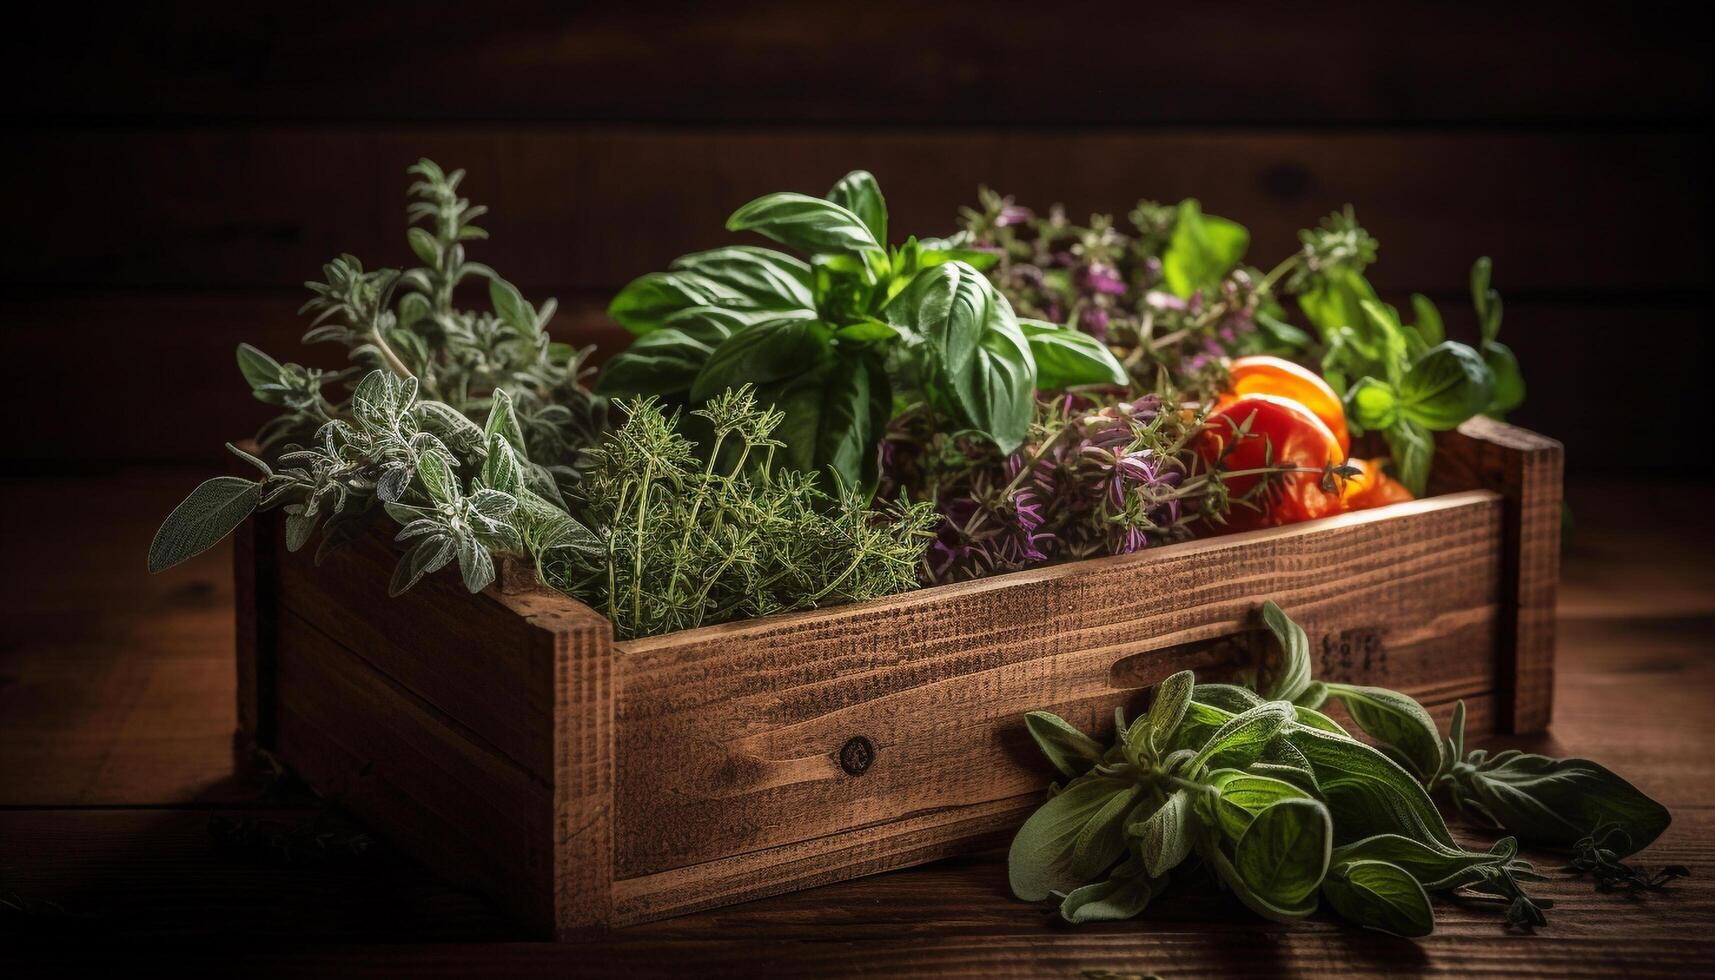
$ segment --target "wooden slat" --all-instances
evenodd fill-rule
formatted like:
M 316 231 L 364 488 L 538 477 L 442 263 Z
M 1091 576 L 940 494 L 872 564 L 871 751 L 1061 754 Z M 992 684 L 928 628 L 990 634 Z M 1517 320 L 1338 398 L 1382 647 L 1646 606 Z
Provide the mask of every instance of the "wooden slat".
M 383 830 L 388 841 L 447 876 L 477 886 L 531 928 L 551 936 L 554 928 L 554 864 L 553 789 L 520 767 L 464 734 L 455 722 L 393 682 L 291 610 L 278 617 L 275 750 L 326 799 Z
M 1418 0 L 1390 4 L 1382 21 L 1348 6 L 1314 14 L 1272 3 L 1048 9 L 1018 4 L 869 2 L 860 17 L 847 7 L 750 0 L 712 5 L 543 5 L 506 2 L 440 10 L 423 19 L 420 7 L 394 2 L 316 6 L 314 16 L 295 17 L 248 5 L 180 3 L 170 17 L 118 9 L 96 28 L 63 7 L 32 7 L 8 60 L 9 116 L 33 118 L 296 120 L 453 119 L 478 120 L 601 119 L 674 121 L 1095 124 L 1611 120 L 1704 118 L 1711 108 L 1702 30 L 1692 18 L 1668 24 L 1647 7 L 1518 2 L 1471 11 Z
M 725 217 L 756 195 L 785 189 L 820 194 L 852 167 L 871 169 L 887 193 L 895 236 L 948 234 L 981 183 L 1000 189 L 1039 209 L 1062 200 L 1074 216 L 1100 210 L 1123 217 L 1139 198 L 1201 197 L 1208 211 L 1240 220 L 1253 231 L 1252 260 L 1266 267 L 1298 248 L 1297 232 L 1349 201 L 1384 248 L 1372 274 L 1379 288 L 1464 292 L 1472 259 L 1491 254 L 1503 291 L 1707 288 L 1707 249 L 1694 221 L 1662 221 L 1660 215 L 1709 212 L 1708 144 L 1702 134 L 1459 130 L 1360 131 L 1172 130 L 1153 132 L 1001 128 L 918 131 L 892 128 L 744 129 L 560 126 L 517 128 L 307 128 L 34 131 L 0 163 L 0 177 L 32 191 L 14 202 L 14 222 L 31 230 L 31 244 L 0 268 L 5 283 L 215 288 L 296 286 L 345 251 L 375 266 L 409 261 L 402 227 L 406 167 L 424 155 L 471 172 L 463 190 L 494 209 L 483 223 L 494 236 L 471 252 L 531 290 L 609 291 L 685 252 L 747 239 L 723 231 Z
M 1555 614 L 1559 580 L 1562 521 L 1563 448 L 1556 440 L 1484 417 L 1476 417 L 1440 441 L 1431 488 L 1444 490 L 1477 486 L 1495 489 L 1506 499 L 1505 519 L 1501 653 L 1507 688 L 1499 727 L 1513 733 L 1545 730 L 1552 718 Z
M 1018 720 L 1029 709 L 1048 708 L 1097 733 L 1111 727 L 1112 708 L 1135 692 L 1185 665 L 1187 648 L 1256 628 L 1250 619 L 1265 597 L 1279 600 L 1333 656 L 1323 660 L 1324 675 L 1433 692 L 1436 702 L 1494 691 L 1495 600 L 1499 583 L 1500 501 L 1493 493 L 1477 492 L 1421 501 L 1385 513 L 1355 514 L 1294 528 L 1241 535 L 912 593 L 870 603 L 621 643 L 616 862 L 623 878 L 653 876 L 672 902 L 689 900 L 665 872 L 698 864 L 718 879 L 720 858 L 806 841 L 835 853 L 863 840 L 868 828 L 908 817 L 940 814 L 957 827 L 969 826 L 960 810 L 1036 792 L 1044 776 Z M 875 761 L 862 775 L 848 775 L 838 762 L 843 743 L 860 736 L 872 744 Z

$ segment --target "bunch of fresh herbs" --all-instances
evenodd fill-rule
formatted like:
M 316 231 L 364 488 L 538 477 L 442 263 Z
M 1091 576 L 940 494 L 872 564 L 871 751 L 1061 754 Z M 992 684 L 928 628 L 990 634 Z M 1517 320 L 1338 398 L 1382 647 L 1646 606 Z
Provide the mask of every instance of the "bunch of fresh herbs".
M 752 231 L 805 255 L 803 259 L 768 249 L 740 245 L 689 255 L 624 287 L 608 312 L 638 337 L 629 349 L 615 357 L 600 378 L 599 390 L 610 395 L 655 395 L 671 405 L 695 407 L 741 384 L 754 386 L 757 398 L 782 412 L 776 465 L 826 475 L 843 487 L 871 493 L 879 481 L 877 449 L 888 422 L 901 406 L 921 405 L 942 431 L 971 433 L 1009 454 L 1028 437 L 1036 393 L 1078 384 L 1123 382 L 1124 374 L 1108 350 L 1085 335 L 1047 323 L 1021 324 L 1006 298 L 980 273 L 994 256 L 965 247 L 961 239 L 916 239 L 888 246 L 888 213 L 879 185 L 869 173 L 854 170 L 820 198 L 797 193 L 772 193 L 740 207 L 726 222 L 730 231 Z
M 1451 737 L 1444 741 L 1420 704 L 1394 691 L 1314 680 L 1304 631 L 1271 601 L 1263 614 L 1281 649 L 1277 662 L 1244 685 L 1198 684 L 1187 670 L 1159 684 L 1147 714 L 1129 723 L 1117 712 L 1115 744 L 1107 748 L 1052 713 L 1032 712 L 1026 726 L 1053 766 L 1067 779 L 1019 830 L 1008 858 L 1013 893 L 1032 902 L 1056 896 L 1061 916 L 1072 922 L 1130 918 L 1144 911 L 1179 866 L 1195 860 L 1254 912 L 1281 922 L 1307 917 L 1324 899 L 1339 915 L 1358 924 L 1404 936 L 1426 936 L 1434 925 L 1429 893 L 1453 892 L 1504 904 L 1509 924 L 1528 928 L 1544 924 L 1549 902 L 1532 898 L 1519 883 L 1542 877 L 1517 857 L 1517 840 L 1579 846 L 1578 861 L 1618 880 L 1617 858 L 1653 839 L 1667 823 L 1666 811 L 1619 778 L 1592 763 L 1504 753 L 1493 758 L 1462 753 L 1462 706 Z M 1485 851 L 1466 849 L 1453 838 L 1424 783 L 1445 786 L 1511 834 Z M 1334 698 L 1378 747 L 1358 741 L 1318 708 Z

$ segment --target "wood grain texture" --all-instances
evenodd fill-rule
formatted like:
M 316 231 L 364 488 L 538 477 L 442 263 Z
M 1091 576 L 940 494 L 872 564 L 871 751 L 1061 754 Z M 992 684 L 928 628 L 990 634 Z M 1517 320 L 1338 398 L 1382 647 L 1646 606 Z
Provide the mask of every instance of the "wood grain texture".
M 514 0 L 433 11 L 390 0 L 360 5 L 316 4 L 302 18 L 246 5 L 183 2 L 156 14 L 117 9 L 101 31 L 60 7 L 30 8 L 4 67 L 14 96 L 1 111 L 12 119 L 62 121 L 89 118 L 132 123 L 214 118 L 240 125 L 265 120 L 649 120 L 654 122 L 1000 124 L 1354 123 L 1608 121 L 1703 120 L 1712 109 L 1701 29 L 1684 20 L 1665 31 L 1659 18 L 1625 5 L 1567 6 L 1531 0 L 1485 10 L 1479 22 L 1426 0 L 1391 3 L 1379 17 L 1356 16 L 1346 4 L 1293 10 L 1265 2 L 1044 11 L 1026 4 L 873 0 L 859 17 L 839 6 L 744 0 L 719 4 L 538 5 Z M 1341 52 L 1309 64 L 1306 52 Z
M 1553 732 L 1485 743 L 1599 759 L 1671 807 L 1675 823 L 1641 861 L 1690 864 L 1694 875 L 1640 901 L 1604 895 L 1559 874 L 1539 888 L 1558 901 L 1548 928 L 1530 936 L 1506 931 L 1484 906 L 1437 901 L 1438 933 L 1415 944 L 1345 928 L 1323 916 L 1292 927 L 1265 924 L 1223 898 L 1189 889 L 1136 922 L 1068 929 L 1006 894 L 1004 852 L 993 851 L 626 928 L 597 943 L 529 943 L 530 931 L 485 901 L 413 865 L 279 864 L 215 851 L 206 830 L 211 807 L 252 806 L 238 797 L 186 794 L 203 751 L 183 735 L 217 730 L 207 782 L 240 786 L 224 736 L 233 726 L 229 553 L 219 548 L 162 577 L 144 577 L 136 569 L 159 517 L 205 473 L 201 471 L 70 480 L 0 481 L 0 514 L 61 507 L 86 516 L 84 523 L 8 523 L 8 544 L 42 560 L 0 569 L 0 876 L 0 892 L 58 903 L 66 917 L 0 918 L 0 973 L 9 976 L 391 976 L 798 976 L 1079 977 L 1086 968 L 1155 973 L 1164 976 L 1702 976 L 1715 953 L 1715 757 L 1694 749 L 1715 739 L 1715 592 L 1695 587 L 1710 580 L 1709 528 L 1678 519 L 1715 505 L 1707 484 L 1571 483 L 1567 494 L 1578 513 L 1625 515 L 1623 520 L 1581 520 L 1567 550 Z M 1527 856 L 1552 872 L 1562 859 L 1540 851 Z M 287 820 L 312 811 L 244 811 Z
M 1508 689 L 1502 703 L 1501 730 L 1517 733 L 1542 731 L 1552 718 L 1556 599 L 1560 575 L 1563 449 L 1558 441 L 1481 416 L 1466 422 L 1440 445 L 1431 489 L 1484 485 L 1501 493 L 1506 500 L 1505 518 L 1502 638 L 1503 675 Z
M 756 239 L 724 232 L 727 215 L 757 195 L 784 190 L 821 194 L 853 167 L 872 170 L 886 191 L 894 237 L 950 234 L 980 185 L 995 187 L 1038 209 L 1063 201 L 1071 215 L 1125 214 L 1141 199 L 1201 198 L 1205 209 L 1249 226 L 1252 261 L 1267 267 L 1298 248 L 1297 232 L 1349 202 L 1385 249 L 1369 273 L 1376 286 L 1465 297 L 1472 259 L 1488 253 L 1508 299 L 1543 290 L 1589 292 L 1596 268 L 1603 292 L 1708 289 L 1707 247 L 1693 222 L 1662 222 L 1657 214 L 1706 214 L 1715 203 L 1707 182 L 1708 144 L 1703 134 L 1458 130 L 1179 130 L 808 128 L 744 129 L 566 125 L 538 127 L 317 127 L 53 130 L 28 133 L 27 151 L 0 159 L 0 179 L 34 190 L 16 202 L 16 220 L 32 229 L 31 246 L 0 267 L 0 280 L 11 285 L 229 289 L 297 286 L 342 252 L 357 255 L 370 267 L 411 262 L 402 226 L 407 167 L 426 156 L 471 174 L 460 190 L 493 210 L 481 223 L 493 236 L 470 251 L 533 294 L 611 291 L 689 251 Z
M 1020 722 L 1025 711 L 1045 707 L 1094 732 L 1110 732 L 1115 705 L 1137 710 L 1142 689 L 1199 660 L 1195 649 L 1259 627 L 1255 613 L 1265 598 L 1277 598 L 1314 636 L 1323 676 L 1390 684 L 1438 703 L 1495 690 L 1493 643 L 1499 575 L 1500 500 L 1477 491 L 1279 530 L 1250 533 L 916 592 L 862 604 L 620 643 L 617 870 L 631 895 L 660 890 L 668 902 L 700 899 L 673 870 L 695 866 L 699 876 L 729 877 L 726 866 L 753 868 L 774 848 L 787 875 L 809 847 L 863 856 L 876 829 L 904 819 L 916 829 L 944 819 L 948 854 L 958 850 L 976 812 L 986 810 L 999 830 L 1038 798 L 1045 772 Z M 841 768 L 841 746 L 859 736 L 873 746 L 873 762 L 858 776 Z

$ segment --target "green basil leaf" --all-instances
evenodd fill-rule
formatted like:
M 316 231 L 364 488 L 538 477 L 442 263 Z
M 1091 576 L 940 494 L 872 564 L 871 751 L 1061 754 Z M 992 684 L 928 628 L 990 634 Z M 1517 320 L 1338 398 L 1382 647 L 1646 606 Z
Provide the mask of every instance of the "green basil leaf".
M 1237 841 L 1250 826 L 1257 814 L 1284 799 L 1310 798 L 1310 794 L 1296 785 L 1284 780 L 1234 769 L 1221 769 L 1210 773 L 1205 781 L 1219 791 L 1214 807 L 1216 820 L 1221 830 L 1230 840 Z
M 961 262 L 951 262 L 921 271 L 884 310 L 885 319 L 917 339 L 917 355 L 922 362 L 919 374 L 945 386 L 936 399 L 940 406 L 951 411 L 959 422 L 988 436 L 1003 452 L 1010 453 L 1025 441 L 1034 410 L 1035 368 L 1027 342 L 1008 303 L 979 272 Z
M 1107 880 L 1078 887 L 1067 894 L 1060 907 L 1060 914 L 1065 921 L 1072 923 L 1125 920 L 1139 915 L 1146 909 L 1154 894 L 1154 884 L 1141 870 L 1131 871 L 1129 862 L 1121 865 Z
M 1445 342 L 1426 352 L 1411 365 L 1399 389 L 1399 410 L 1406 418 L 1435 431 L 1451 429 L 1485 409 L 1494 395 L 1494 376 L 1480 355 L 1467 345 L 1454 342 Z
M 1102 745 L 1057 715 L 1044 711 L 1032 711 L 1025 716 L 1026 728 L 1042 752 L 1061 774 L 1068 777 L 1081 776 L 1100 761 L 1104 753 Z
M 1516 357 L 1507 346 L 1497 341 L 1488 341 L 1483 346 L 1483 357 L 1494 378 L 1494 390 L 1490 401 L 1484 410 L 1484 414 L 1499 418 L 1521 405 L 1525 399 L 1525 385 Z
M 841 178 L 827 194 L 827 199 L 858 216 L 869 231 L 875 243 L 885 244 L 888 240 L 888 215 L 885 200 L 874 177 L 866 171 L 856 170 Z
M 696 377 L 717 347 L 732 335 L 760 322 L 812 318 L 809 310 L 780 313 L 768 311 L 737 311 L 701 306 L 678 311 L 663 319 L 658 330 L 635 339 L 630 347 L 605 363 L 595 386 L 597 392 L 611 397 L 656 395 L 673 402 L 687 399 Z
M 1019 319 L 1019 326 L 1027 339 L 1036 369 L 1038 391 L 1057 391 L 1080 385 L 1126 385 L 1129 379 L 1124 367 L 1105 344 L 1090 335 L 1074 329 L 1065 329 L 1042 321 Z
M 1084 829 L 1113 798 L 1135 787 L 1130 781 L 1103 777 L 1086 776 L 1074 780 L 1031 815 L 1015 836 L 1008 854 L 1009 884 L 1014 895 L 1024 901 L 1041 901 L 1054 892 L 1065 893 L 1087 882 L 1071 871 L 1073 848 Z
M 691 273 L 743 298 L 747 309 L 784 311 L 814 309 L 810 264 L 785 253 L 753 246 L 729 246 L 681 256 L 669 267 L 674 271 Z
M 1420 780 L 1427 781 L 1439 772 L 1443 764 L 1442 740 L 1437 725 L 1420 704 L 1408 696 L 1389 689 L 1328 682 L 1326 688 L 1330 696 L 1340 701 L 1357 725 L 1378 742 L 1397 750 Z
M 884 321 L 869 316 L 855 322 L 844 325 L 837 329 L 834 335 L 837 340 L 844 344 L 867 346 L 899 340 L 904 335 L 900 329 Z
M 1399 409 L 1397 392 L 1386 381 L 1373 377 L 1363 377 L 1347 391 L 1343 401 L 1348 420 L 1355 423 L 1359 431 L 1379 431 L 1388 429 L 1397 422 Z
M 147 567 L 150 572 L 160 572 L 208 549 L 225 537 L 256 509 L 261 491 L 261 483 L 232 476 L 223 476 L 210 479 L 197 486 L 167 517 L 153 538 L 148 553 Z
M 1164 281 L 1169 291 L 1181 298 L 1188 298 L 1198 291 L 1214 288 L 1242 259 L 1249 242 L 1248 229 L 1230 220 L 1203 214 L 1197 199 L 1187 199 L 1179 205 L 1173 232 L 1161 258 Z
M 1234 716 L 1211 735 L 1186 770 L 1194 776 L 1206 766 L 1241 768 L 1260 756 L 1268 744 L 1295 716 L 1291 703 L 1275 701 L 1262 704 Z
M 1343 862 L 1332 867 L 1322 884 L 1322 893 L 1341 917 L 1364 927 L 1408 938 L 1419 938 L 1431 934 L 1434 927 L 1434 914 L 1425 890 L 1411 874 L 1395 865 L 1375 860 Z
M 827 200 L 796 193 L 786 192 L 767 195 L 742 206 L 727 219 L 726 227 L 730 232 L 753 231 L 777 242 L 810 254 L 833 253 L 856 256 L 872 267 L 886 259 L 885 251 L 864 220 L 847 208 Z
M 1257 814 L 1234 847 L 1233 866 L 1252 892 L 1276 907 L 1295 909 L 1314 896 L 1326 873 L 1331 856 L 1333 827 L 1328 807 L 1316 800 L 1294 797 L 1279 800 Z
M 1666 808 L 1605 767 L 1585 759 L 1555 759 L 1536 754 L 1508 751 L 1487 758 L 1475 766 L 1468 763 L 1454 766 L 1452 774 L 1462 794 L 1477 805 L 1474 809 L 1502 829 L 1528 843 L 1568 847 L 1604 824 L 1616 823 L 1629 839 L 1632 853 L 1649 845 L 1667 828 L 1672 818 Z
M 1408 418 L 1399 418 L 1393 427 L 1386 430 L 1384 436 L 1389 446 L 1397 478 L 1414 496 L 1422 497 L 1427 491 L 1427 483 L 1434 451 L 1434 440 L 1432 434 L 1420 424 Z
M 1398 834 L 1422 841 L 1455 846 L 1443 820 L 1421 783 L 1403 768 L 1369 745 L 1322 730 L 1295 725 L 1286 731 L 1286 739 L 1309 761 L 1322 797 L 1336 817 L 1335 827 L 1341 843 L 1381 834 Z
M 1263 620 L 1274 636 L 1280 649 L 1280 658 L 1274 669 L 1264 676 L 1258 692 L 1265 700 L 1296 701 L 1312 683 L 1312 671 L 1308 637 L 1304 629 L 1287 615 L 1273 600 L 1267 600 L 1263 607 Z
M 647 274 L 631 281 L 614 297 L 608 308 L 608 314 L 634 334 L 643 335 L 660 328 L 663 320 L 672 314 L 691 307 L 708 306 L 739 309 L 752 308 L 752 303 L 739 292 L 692 271 L 667 271 Z
M 733 334 L 717 346 L 695 378 L 690 391 L 691 400 L 700 403 L 730 388 L 735 389 L 747 383 L 758 387 L 758 403 L 767 404 L 760 389 L 764 386 L 825 369 L 832 361 L 831 331 L 819 321 L 800 319 L 771 320 Z
M 1446 340 L 1444 324 L 1438 310 L 1429 298 L 1419 293 L 1414 293 L 1411 298 L 1415 322 L 1414 327 L 1415 331 L 1421 339 L 1425 347 L 1433 347 Z
M 1299 294 L 1298 299 L 1300 307 L 1309 322 L 1327 339 L 1343 326 L 1362 330 L 1366 325 L 1366 317 L 1362 305 L 1364 301 L 1375 301 L 1377 296 L 1373 288 L 1361 273 L 1346 267 L 1339 267 L 1318 278 L 1310 288 Z
M 772 435 L 785 444 L 775 456 L 775 464 L 784 468 L 822 473 L 831 494 L 841 488 L 867 495 L 873 491 L 879 478 L 879 442 L 891 408 L 891 392 L 886 372 L 878 359 L 860 355 L 833 357 L 819 368 L 777 383 L 760 385 L 757 390 L 758 403 L 771 403 L 785 415 Z
M 1335 864 L 1361 860 L 1383 861 L 1404 869 L 1428 891 L 1447 891 L 1478 880 L 1483 868 L 1505 868 L 1517 858 L 1518 846 L 1515 838 L 1507 837 L 1497 841 L 1488 852 L 1471 851 L 1434 842 L 1426 842 L 1395 834 L 1381 834 L 1350 842 L 1335 848 L 1332 859 Z

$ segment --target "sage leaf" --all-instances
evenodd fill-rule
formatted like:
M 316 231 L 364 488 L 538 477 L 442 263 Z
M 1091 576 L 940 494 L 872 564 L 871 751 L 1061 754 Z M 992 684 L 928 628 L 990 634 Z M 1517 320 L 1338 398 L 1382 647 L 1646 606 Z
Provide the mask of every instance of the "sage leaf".
M 1341 702 L 1357 725 L 1377 741 L 1398 751 L 1420 780 L 1427 781 L 1441 770 L 1443 763 L 1443 743 L 1437 725 L 1424 708 L 1412 697 L 1387 689 L 1326 682 L 1326 688 L 1330 696 Z
M 1067 893 L 1060 906 L 1060 916 L 1069 923 L 1079 923 L 1101 921 L 1118 921 L 1133 918 L 1145 910 L 1153 896 L 1156 885 L 1132 860 L 1119 866 L 1106 880 L 1081 886 Z
M 1615 855 L 1620 858 L 1649 846 L 1667 827 L 1672 819 L 1666 808 L 1605 767 L 1586 759 L 1556 759 L 1536 754 L 1509 751 L 1490 756 L 1474 753 L 1471 759 L 1451 767 L 1457 800 L 1493 825 L 1529 843 L 1569 848 L 1597 828 L 1611 824 L 1623 831 L 1630 850 Z
M 1294 718 L 1293 706 L 1286 702 L 1266 702 L 1235 716 L 1212 734 L 1188 767 L 1189 773 L 1196 774 L 1206 766 L 1239 768 L 1250 763 L 1260 756 L 1271 739 Z
M 1180 864 L 1190 855 L 1195 839 L 1195 817 L 1188 789 L 1181 788 L 1173 791 L 1155 811 L 1137 825 L 1132 834 L 1137 840 L 1144 867 L 1150 877 L 1159 878 Z
M 1270 806 L 1284 799 L 1310 798 L 1310 794 L 1292 783 L 1268 776 L 1234 769 L 1222 769 L 1209 774 L 1208 783 L 1219 791 L 1213 808 L 1221 832 L 1235 842 L 1248 830 L 1255 817 Z
M 1143 791 L 1141 787 L 1133 784 L 1110 797 L 1087 823 L 1074 841 L 1070 869 L 1082 881 L 1090 880 L 1112 865 L 1126 850 L 1125 829 L 1129 812 Z
M 1199 683 L 1193 689 L 1193 700 L 1208 706 L 1215 707 L 1234 715 L 1263 703 L 1265 699 L 1246 688 L 1237 685 L 1217 683 Z
M 1045 756 L 1062 775 L 1075 778 L 1084 774 L 1101 760 L 1104 750 L 1102 745 L 1054 713 L 1043 711 L 1033 711 L 1024 716 L 1027 730 Z
M 1151 747 L 1168 745 L 1189 708 L 1195 683 L 1193 671 L 1186 670 L 1175 673 L 1164 680 L 1156 687 L 1153 700 L 1145 718 L 1148 728 Z
M 223 476 L 210 479 L 197 486 L 167 517 L 156 533 L 149 548 L 147 565 L 149 572 L 159 572 L 198 554 L 218 543 L 256 509 L 261 491 L 261 483 L 237 477 Z
M 1396 834 L 1379 834 L 1338 846 L 1333 853 L 1334 864 L 1370 860 L 1380 861 L 1405 869 L 1428 891 L 1450 890 L 1478 880 L 1484 867 L 1507 868 L 1516 860 L 1518 849 L 1516 838 L 1501 838 L 1486 852 L 1472 851 L 1435 842 L 1426 842 Z
M 1424 888 L 1407 870 L 1381 860 L 1356 860 L 1333 865 L 1322 884 L 1322 894 L 1342 917 L 1364 927 L 1408 938 L 1419 938 L 1430 934 L 1434 927 L 1434 913 Z
M 1072 870 L 1073 849 L 1086 827 L 1113 798 L 1131 788 L 1127 781 L 1103 777 L 1085 776 L 1074 780 L 1035 811 L 1016 834 L 1009 850 L 1008 861 L 1009 884 L 1015 896 L 1026 901 L 1041 901 L 1054 892 L 1065 893 L 1087 882 Z
M 1398 764 L 1365 743 L 1313 728 L 1294 725 L 1285 737 L 1308 761 L 1323 799 L 1337 816 L 1336 829 L 1340 844 L 1379 834 L 1400 833 L 1418 840 L 1453 846 L 1454 842 L 1444 822 L 1421 783 Z
M 1296 701 L 1312 683 L 1312 671 L 1308 637 L 1304 629 L 1287 615 L 1272 599 L 1263 604 L 1263 620 L 1275 637 L 1280 649 L 1280 660 L 1275 670 L 1265 677 L 1257 692 L 1266 700 Z
M 1328 807 L 1314 799 L 1287 798 L 1270 805 L 1257 814 L 1234 847 L 1233 866 L 1252 892 L 1278 908 L 1297 908 L 1320 887 L 1329 864 L 1332 846 L 1333 826 Z
M 1295 717 L 1298 724 L 1343 736 L 1350 737 L 1348 732 L 1334 720 L 1316 709 L 1299 704 L 1294 704 Z

